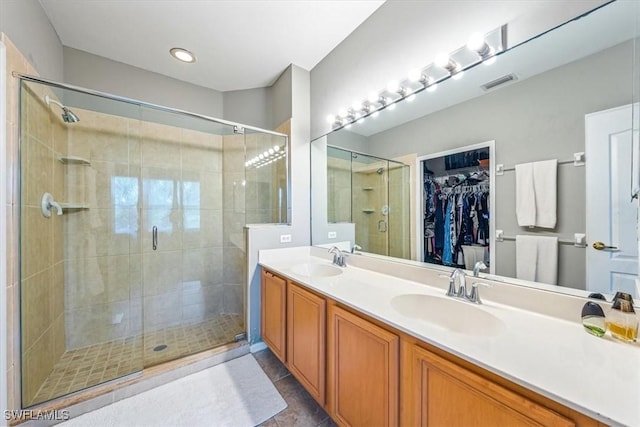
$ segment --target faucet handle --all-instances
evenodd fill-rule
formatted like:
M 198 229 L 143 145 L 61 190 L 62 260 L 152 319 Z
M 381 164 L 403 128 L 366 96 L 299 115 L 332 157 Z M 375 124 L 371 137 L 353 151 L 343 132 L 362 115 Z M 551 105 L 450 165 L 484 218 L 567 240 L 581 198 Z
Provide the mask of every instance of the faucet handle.
M 480 304 L 482 303 L 479 293 L 478 288 L 478 286 L 491 287 L 492 287 L 492 285 L 487 283 L 479 282 L 473 282 L 471 291 L 468 297 L 468 300 L 473 303 Z

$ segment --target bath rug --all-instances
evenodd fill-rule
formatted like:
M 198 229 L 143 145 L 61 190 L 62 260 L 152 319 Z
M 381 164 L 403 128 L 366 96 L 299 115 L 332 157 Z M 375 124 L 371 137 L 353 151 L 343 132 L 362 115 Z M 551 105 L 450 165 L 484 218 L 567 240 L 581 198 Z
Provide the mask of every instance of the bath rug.
M 61 424 L 64 427 L 172 427 L 219 426 L 248 427 L 258 425 L 285 409 L 287 405 L 272 383 L 260 367 L 253 356 L 249 354 L 187 376 L 74 418 Z

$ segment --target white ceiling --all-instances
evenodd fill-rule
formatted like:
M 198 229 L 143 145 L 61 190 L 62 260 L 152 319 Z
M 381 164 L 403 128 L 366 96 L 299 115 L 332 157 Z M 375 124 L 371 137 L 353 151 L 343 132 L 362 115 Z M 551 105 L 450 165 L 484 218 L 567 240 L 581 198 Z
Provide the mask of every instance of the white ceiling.
M 40 0 L 63 45 L 88 52 L 144 69 L 221 91 L 270 86 L 291 63 L 310 70 L 376 10 L 385 0 L 136 0 Z M 180 63 L 168 55 L 171 47 L 182 47 L 191 51 L 198 57 L 195 64 Z

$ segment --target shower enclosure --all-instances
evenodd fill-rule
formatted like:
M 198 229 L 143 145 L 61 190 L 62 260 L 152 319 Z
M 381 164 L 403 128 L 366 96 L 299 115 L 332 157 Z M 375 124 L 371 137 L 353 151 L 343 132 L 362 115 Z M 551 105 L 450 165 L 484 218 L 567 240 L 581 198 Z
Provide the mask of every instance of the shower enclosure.
M 410 205 L 409 166 L 402 163 L 327 145 L 327 201 L 329 222 L 353 222 L 355 226 L 355 242 L 363 251 L 378 254 L 410 259 Z
M 242 339 L 245 331 L 245 249 L 244 226 L 248 223 L 287 223 L 288 177 L 286 136 L 250 128 L 192 114 L 23 76 L 21 82 L 20 191 L 22 407 L 27 407 L 142 370 L 147 367 Z

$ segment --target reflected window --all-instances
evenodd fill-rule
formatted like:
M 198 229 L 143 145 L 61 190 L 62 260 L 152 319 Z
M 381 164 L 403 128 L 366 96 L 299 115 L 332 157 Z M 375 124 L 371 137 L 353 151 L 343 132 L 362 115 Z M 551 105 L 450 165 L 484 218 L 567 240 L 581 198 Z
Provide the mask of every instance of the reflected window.
M 143 183 L 144 189 L 144 195 L 146 199 L 145 204 L 148 210 L 148 218 L 146 228 L 150 231 L 154 225 L 159 231 L 169 233 L 173 232 L 173 225 L 170 217 L 174 201 L 174 180 L 145 179 Z
M 183 181 L 182 186 L 183 213 L 184 229 L 187 230 L 191 230 L 200 229 L 200 208 L 201 204 L 200 197 L 200 182 L 192 181 Z
M 111 194 L 114 211 L 114 229 L 116 234 L 126 234 L 135 235 L 138 230 L 138 214 L 137 205 L 139 194 L 138 178 L 134 177 L 118 176 L 111 177 Z

